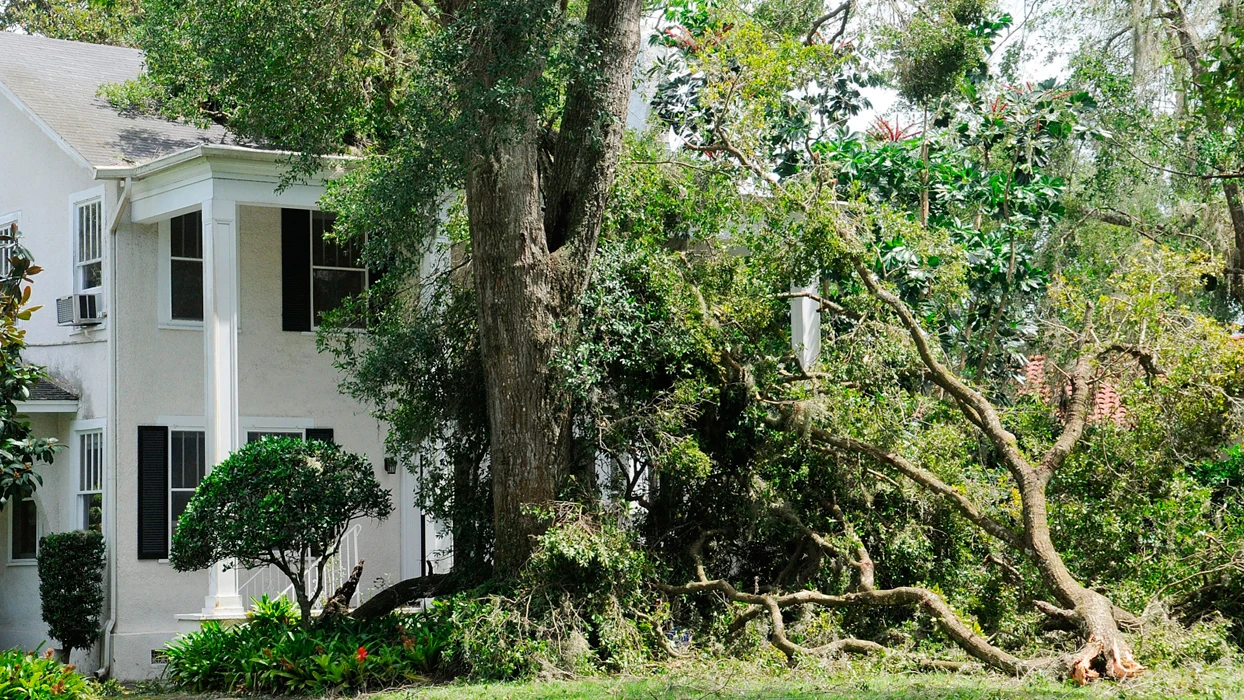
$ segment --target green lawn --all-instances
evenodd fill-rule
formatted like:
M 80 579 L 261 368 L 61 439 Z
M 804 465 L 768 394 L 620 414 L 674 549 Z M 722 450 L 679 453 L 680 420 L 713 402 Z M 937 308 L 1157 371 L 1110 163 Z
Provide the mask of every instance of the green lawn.
M 848 700 L 1043 700 L 1048 698 L 1125 699 L 1208 698 L 1219 700 L 1244 699 L 1244 667 L 1216 667 L 1206 670 L 1182 669 L 1158 671 L 1128 683 L 1098 683 L 1082 688 L 1041 679 L 1013 680 L 990 674 L 959 675 L 947 673 L 867 673 L 858 669 L 824 674 L 801 672 L 757 673 L 756 667 L 720 668 L 715 666 L 641 677 L 615 677 L 503 684 L 469 684 L 421 687 L 372 695 L 371 700 L 477 700 L 662 699 L 667 698 L 693 700 L 733 699 Z

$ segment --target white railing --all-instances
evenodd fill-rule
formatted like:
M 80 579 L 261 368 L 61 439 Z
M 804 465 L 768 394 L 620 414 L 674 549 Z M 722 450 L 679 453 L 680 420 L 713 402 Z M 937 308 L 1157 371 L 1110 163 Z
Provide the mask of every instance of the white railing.
M 325 599 L 332 595 L 349 577 L 359 560 L 359 539 L 360 525 L 355 524 L 343 536 L 338 553 L 326 562 L 323 572 L 323 586 L 317 599 L 313 601 L 313 609 L 320 609 Z M 239 587 L 239 593 L 248 609 L 253 608 L 253 600 L 265 595 L 272 599 L 282 596 L 295 600 L 293 584 L 276 566 L 269 566 L 238 572 L 242 582 Z M 319 560 L 312 560 L 307 567 L 312 576 L 308 578 L 306 594 L 310 597 L 315 591 L 317 582 L 314 578 L 314 572 Z M 351 602 L 351 608 L 357 603 L 359 594 L 357 590 Z

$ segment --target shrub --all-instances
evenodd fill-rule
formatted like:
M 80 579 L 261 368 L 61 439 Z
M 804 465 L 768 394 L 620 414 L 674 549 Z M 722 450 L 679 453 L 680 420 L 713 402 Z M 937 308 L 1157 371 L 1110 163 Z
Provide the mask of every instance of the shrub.
M 450 671 L 478 680 L 513 680 L 553 669 L 574 674 L 623 670 L 649 660 L 664 634 L 661 625 L 667 615 L 644 582 L 653 575 L 652 566 L 627 533 L 615 525 L 607 514 L 589 512 L 576 504 L 558 503 L 549 511 L 536 514 L 548 520 L 549 528 L 537 539 L 535 551 L 518 580 L 503 590 L 468 592 L 439 603 L 432 611 L 452 631 L 445 659 Z
M 271 599 L 259 599 L 246 624 L 226 629 L 209 620 L 201 630 L 187 635 L 167 645 L 166 679 L 181 689 L 194 692 L 234 692 L 320 695 L 342 691 L 374 690 L 412 682 L 436 670 L 450 634 L 445 626 L 426 614 L 397 614 L 369 620 L 335 617 L 332 621 L 309 628 L 299 625 L 299 612 L 286 598 Z
M 73 666 L 63 664 L 54 658 L 50 649 L 42 654 L 13 649 L 0 652 L 0 700 L 76 700 L 89 696 L 86 682 Z
M 48 624 L 49 636 L 60 642 L 66 661 L 72 649 L 88 649 L 93 645 L 99 633 L 103 599 L 103 574 L 105 563 L 105 546 L 101 533 L 94 531 L 77 531 L 46 535 L 41 539 L 37 559 L 43 620 Z
M 244 446 L 219 465 L 201 483 L 180 519 L 172 542 L 171 563 L 179 572 L 207 568 L 218 562 L 233 559 L 246 568 L 275 565 L 293 582 L 304 627 L 310 625 L 312 604 L 322 592 L 323 566 L 337 551 L 350 522 L 361 517 L 385 519 L 393 509 L 389 493 L 379 485 L 369 462 L 330 443 L 281 437 L 268 437 Z M 315 584 L 309 593 L 308 582 Z

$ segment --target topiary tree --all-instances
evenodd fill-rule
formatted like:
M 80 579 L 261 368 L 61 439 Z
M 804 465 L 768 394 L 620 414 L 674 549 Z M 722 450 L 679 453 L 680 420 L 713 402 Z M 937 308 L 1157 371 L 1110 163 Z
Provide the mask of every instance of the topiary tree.
M 337 553 L 348 525 L 357 518 L 385 519 L 394 509 L 388 492 L 379 485 L 369 462 L 330 443 L 283 437 L 267 437 L 243 447 L 217 466 L 202 482 L 179 521 L 173 540 L 170 562 L 180 572 L 207 568 L 221 561 L 234 560 L 243 567 L 274 565 L 292 582 L 305 626 L 310 626 L 312 604 L 323 590 L 323 570 L 328 560 Z M 308 592 L 308 576 L 314 575 L 314 589 Z
M 102 534 L 92 530 L 48 534 L 41 539 L 37 559 L 43 620 L 48 624 L 49 636 L 60 642 L 64 661 L 68 661 L 72 649 L 89 649 L 98 637 L 103 601 L 103 574 L 105 563 L 105 547 Z

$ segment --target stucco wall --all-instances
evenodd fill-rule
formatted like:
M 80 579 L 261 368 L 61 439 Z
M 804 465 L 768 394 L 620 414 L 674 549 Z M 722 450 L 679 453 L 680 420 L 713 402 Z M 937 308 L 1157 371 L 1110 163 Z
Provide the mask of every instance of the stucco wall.
M 123 225 L 118 240 L 119 279 L 128 281 L 118 292 L 120 313 L 115 320 L 119 364 L 118 463 L 119 515 L 117 537 L 119 591 L 115 676 L 132 679 L 156 675 L 161 667 L 150 664 L 150 654 L 180 630 L 174 615 L 199 612 L 208 588 L 206 572 L 177 573 L 166 563 L 137 559 L 137 426 L 145 425 L 201 426 L 203 413 L 203 331 L 159 327 L 158 226 Z M 380 483 L 402 499 L 397 477 L 383 473 L 383 428 L 360 405 L 337 392 L 339 377 L 328 356 L 316 352 L 314 334 L 281 331 L 280 209 L 240 206 L 238 226 L 241 250 L 241 312 L 239 342 L 240 412 L 243 428 L 279 428 L 288 423 L 334 428 L 335 438 L 344 448 L 370 457 Z M 400 519 L 397 512 L 384 524 L 364 523 L 359 555 L 367 560 L 363 590 L 377 577 L 398 578 L 400 563 Z
M 72 293 L 71 194 L 100 188 L 104 191 L 104 222 L 111 221 L 119 192 L 118 183 L 94 181 L 92 172 L 64 152 L 18 109 L 0 97 L 0 216 L 20 209 L 24 242 L 45 271 L 34 280 L 34 302 L 44 306 L 27 325 L 30 360 L 46 365 L 54 376 L 81 397 L 77 415 L 38 414 L 34 423 L 40 435 L 54 435 L 72 447 L 83 421 L 105 419 L 106 469 L 115 476 L 105 497 L 106 519 L 115 519 L 115 538 L 108 543 L 117 565 L 117 603 L 113 674 L 121 680 L 158 676 L 161 666 L 150 664 L 151 652 L 186 627 L 174 615 L 200 611 L 207 593 L 207 572 L 177 573 L 167 563 L 137 560 L 137 426 L 153 424 L 190 428 L 203 425 L 203 331 L 160 327 L 160 226 L 130 224 L 124 216 L 114 240 L 105 235 L 105 302 L 110 314 L 104 326 L 84 331 L 56 325 L 55 299 Z M 337 393 L 339 377 L 328 356 L 316 352 L 314 334 L 281 331 L 280 209 L 242 206 L 238 208 L 241 255 L 240 411 L 244 428 L 280 428 L 284 424 L 334 428 L 335 439 L 347 449 L 370 456 L 380 483 L 392 490 L 397 509 L 385 524 L 364 523 L 359 554 L 368 561 L 361 588 L 366 596 L 377 578 L 400 579 L 402 500 L 412 497 L 383 468 L 383 428 L 357 403 Z M 0 515 L 0 647 L 33 647 L 44 641 L 45 629 L 40 617 L 35 566 L 9 563 L 9 513 Z M 38 495 L 43 533 L 78 528 L 76 448 L 41 470 L 45 481 Z M 110 341 L 117 360 L 116 415 L 112 415 Z M 107 298 L 112 279 L 117 281 L 115 300 Z M 98 659 L 74 658 L 88 666 Z
M 72 420 L 106 415 L 108 401 L 106 328 L 84 333 L 56 325 L 55 298 L 72 293 L 72 236 L 70 220 L 71 194 L 101 187 L 90 171 L 49 139 L 27 115 L 6 99 L 0 97 L 0 216 L 20 211 L 21 240 L 44 271 L 34 278 L 32 304 L 44 306 L 23 326 L 27 331 L 27 360 L 47 366 L 60 383 L 84 397 L 77 415 L 35 414 L 31 423 L 37 436 L 58 438 L 68 446 L 72 441 Z M 11 508 L 0 514 L 0 648 L 16 646 L 31 648 L 45 642 L 46 628 L 41 620 L 36 567 L 26 563 L 11 563 Z M 76 528 L 77 468 L 68 449 L 50 466 L 39 467 L 44 483 L 36 494 L 41 534 Z M 115 187 L 104 187 L 106 217 L 114 205 Z M 85 658 L 75 654 L 75 661 L 85 662 Z M 105 268 L 110 263 L 105 252 Z

